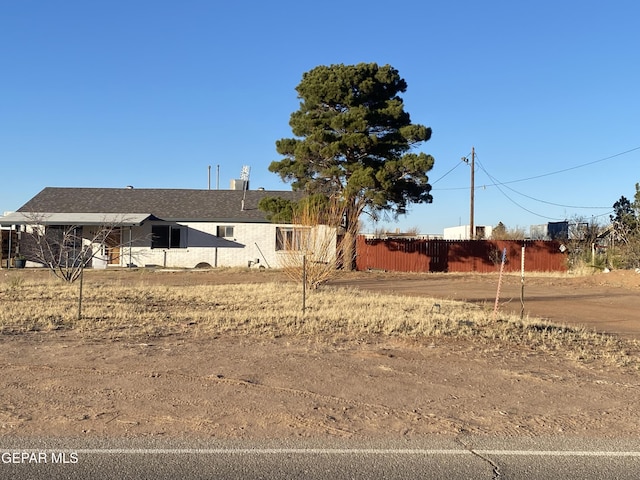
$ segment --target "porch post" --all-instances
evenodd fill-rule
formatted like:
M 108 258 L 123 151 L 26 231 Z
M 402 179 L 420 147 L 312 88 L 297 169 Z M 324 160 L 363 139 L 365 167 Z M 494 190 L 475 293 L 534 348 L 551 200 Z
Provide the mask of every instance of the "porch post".
M 11 269 L 11 263 L 12 243 L 12 236 L 14 225 L 10 225 L 9 233 L 8 248 L 7 265 L 7 269 Z

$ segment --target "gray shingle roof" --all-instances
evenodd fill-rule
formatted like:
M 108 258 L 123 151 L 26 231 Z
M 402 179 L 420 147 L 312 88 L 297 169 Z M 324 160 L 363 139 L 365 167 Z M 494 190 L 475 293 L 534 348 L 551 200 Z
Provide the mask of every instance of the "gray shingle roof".
M 257 208 L 259 200 L 265 197 L 280 197 L 293 200 L 301 198 L 301 194 L 297 192 L 285 191 L 249 190 L 245 192 L 239 190 L 150 189 L 112 188 L 69 188 L 47 187 L 20 208 L 17 212 L 34 213 L 147 213 L 165 221 L 192 221 L 243 222 L 253 223 L 268 222 L 265 213 Z M 245 196 L 244 210 L 242 210 L 243 195 Z

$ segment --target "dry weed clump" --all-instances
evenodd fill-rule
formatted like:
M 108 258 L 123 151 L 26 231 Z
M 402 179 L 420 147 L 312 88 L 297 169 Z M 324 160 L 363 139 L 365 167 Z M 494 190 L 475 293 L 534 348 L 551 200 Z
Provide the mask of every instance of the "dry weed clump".
M 290 279 L 297 282 L 305 282 L 308 288 L 316 288 L 339 274 L 339 264 L 349 270 L 355 261 L 355 245 L 353 232 L 345 231 L 343 225 L 345 221 L 351 225 L 357 225 L 357 218 L 347 218 L 347 207 L 343 200 L 335 198 L 327 198 L 321 195 L 309 197 L 295 208 L 292 217 L 293 226 L 288 234 L 282 236 L 281 241 L 280 266 Z
M 313 291 L 307 300 L 307 310 L 302 313 L 300 301 L 301 286 L 291 283 L 275 283 L 177 286 L 151 285 L 94 284 L 85 286 L 81 321 L 77 319 L 78 286 L 54 282 L 25 282 L 18 284 L 0 283 L 0 291 L 3 307 L 0 311 L 0 332 L 5 333 L 66 329 L 109 338 L 135 338 L 182 334 L 213 336 L 226 333 L 250 335 L 337 335 L 356 338 L 368 335 L 402 336 L 416 338 L 455 337 L 478 342 L 489 348 L 517 346 L 565 356 L 583 362 L 601 360 L 610 365 L 637 366 L 629 350 L 637 350 L 637 345 L 583 329 L 556 325 L 533 319 L 520 320 L 518 316 L 502 315 L 495 321 L 491 311 L 475 305 L 460 302 L 368 293 L 354 289 L 322 288 Z

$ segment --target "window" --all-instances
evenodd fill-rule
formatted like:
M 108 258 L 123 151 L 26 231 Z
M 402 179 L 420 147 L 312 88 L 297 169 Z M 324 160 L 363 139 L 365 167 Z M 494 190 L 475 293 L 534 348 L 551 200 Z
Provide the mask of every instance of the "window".
M 305 245 L 305 241 L 308 241 L 309 232 L 309 228 L 280 227 L 276 227 L 276 250 L 290 251 L 303 249 Z
M 181 241 L 183 234 L 183 228 L 178 226 L 162 225 L 154 225 L 152 228 L 152 243 L 151 248 L 185 248 Z
M 218 226 L 217 229 L 217 236 L 220 237 L 229 238 L 233 238 L 234 236 L 234 226 Z

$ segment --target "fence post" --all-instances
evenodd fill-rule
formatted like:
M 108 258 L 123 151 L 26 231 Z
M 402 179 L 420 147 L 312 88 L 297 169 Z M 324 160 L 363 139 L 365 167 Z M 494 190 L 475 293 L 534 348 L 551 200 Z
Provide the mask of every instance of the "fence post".
M 306 285 L 307 281 L 306 258 L 306 254 L 303 254 L 302 265 L 303 272 L 302 273 L 302 310 L 303 314 L 305 313 L 306 309 Z
M 82 311 L 83 289 L 83 279 L 84 265 L 81 265 L 80 276 L 79 289 L 78 310 L 78 321 L 82 321 Z
M 502 278 L 503 276 L 504 267 L 506 260 L 506 253 L 507 251 L 506 246 L 503 250 L 499 278 L 496 296 L 494 307 L 494 319 L 497 313 L 500 294 Z
M 521 252 L 521 296 L 520 294 L 521 302 L 521 307 L 520 318 L 522 321 L 524 314 L 524 300 L 525 278 L 525 245 L 523 244 Z

